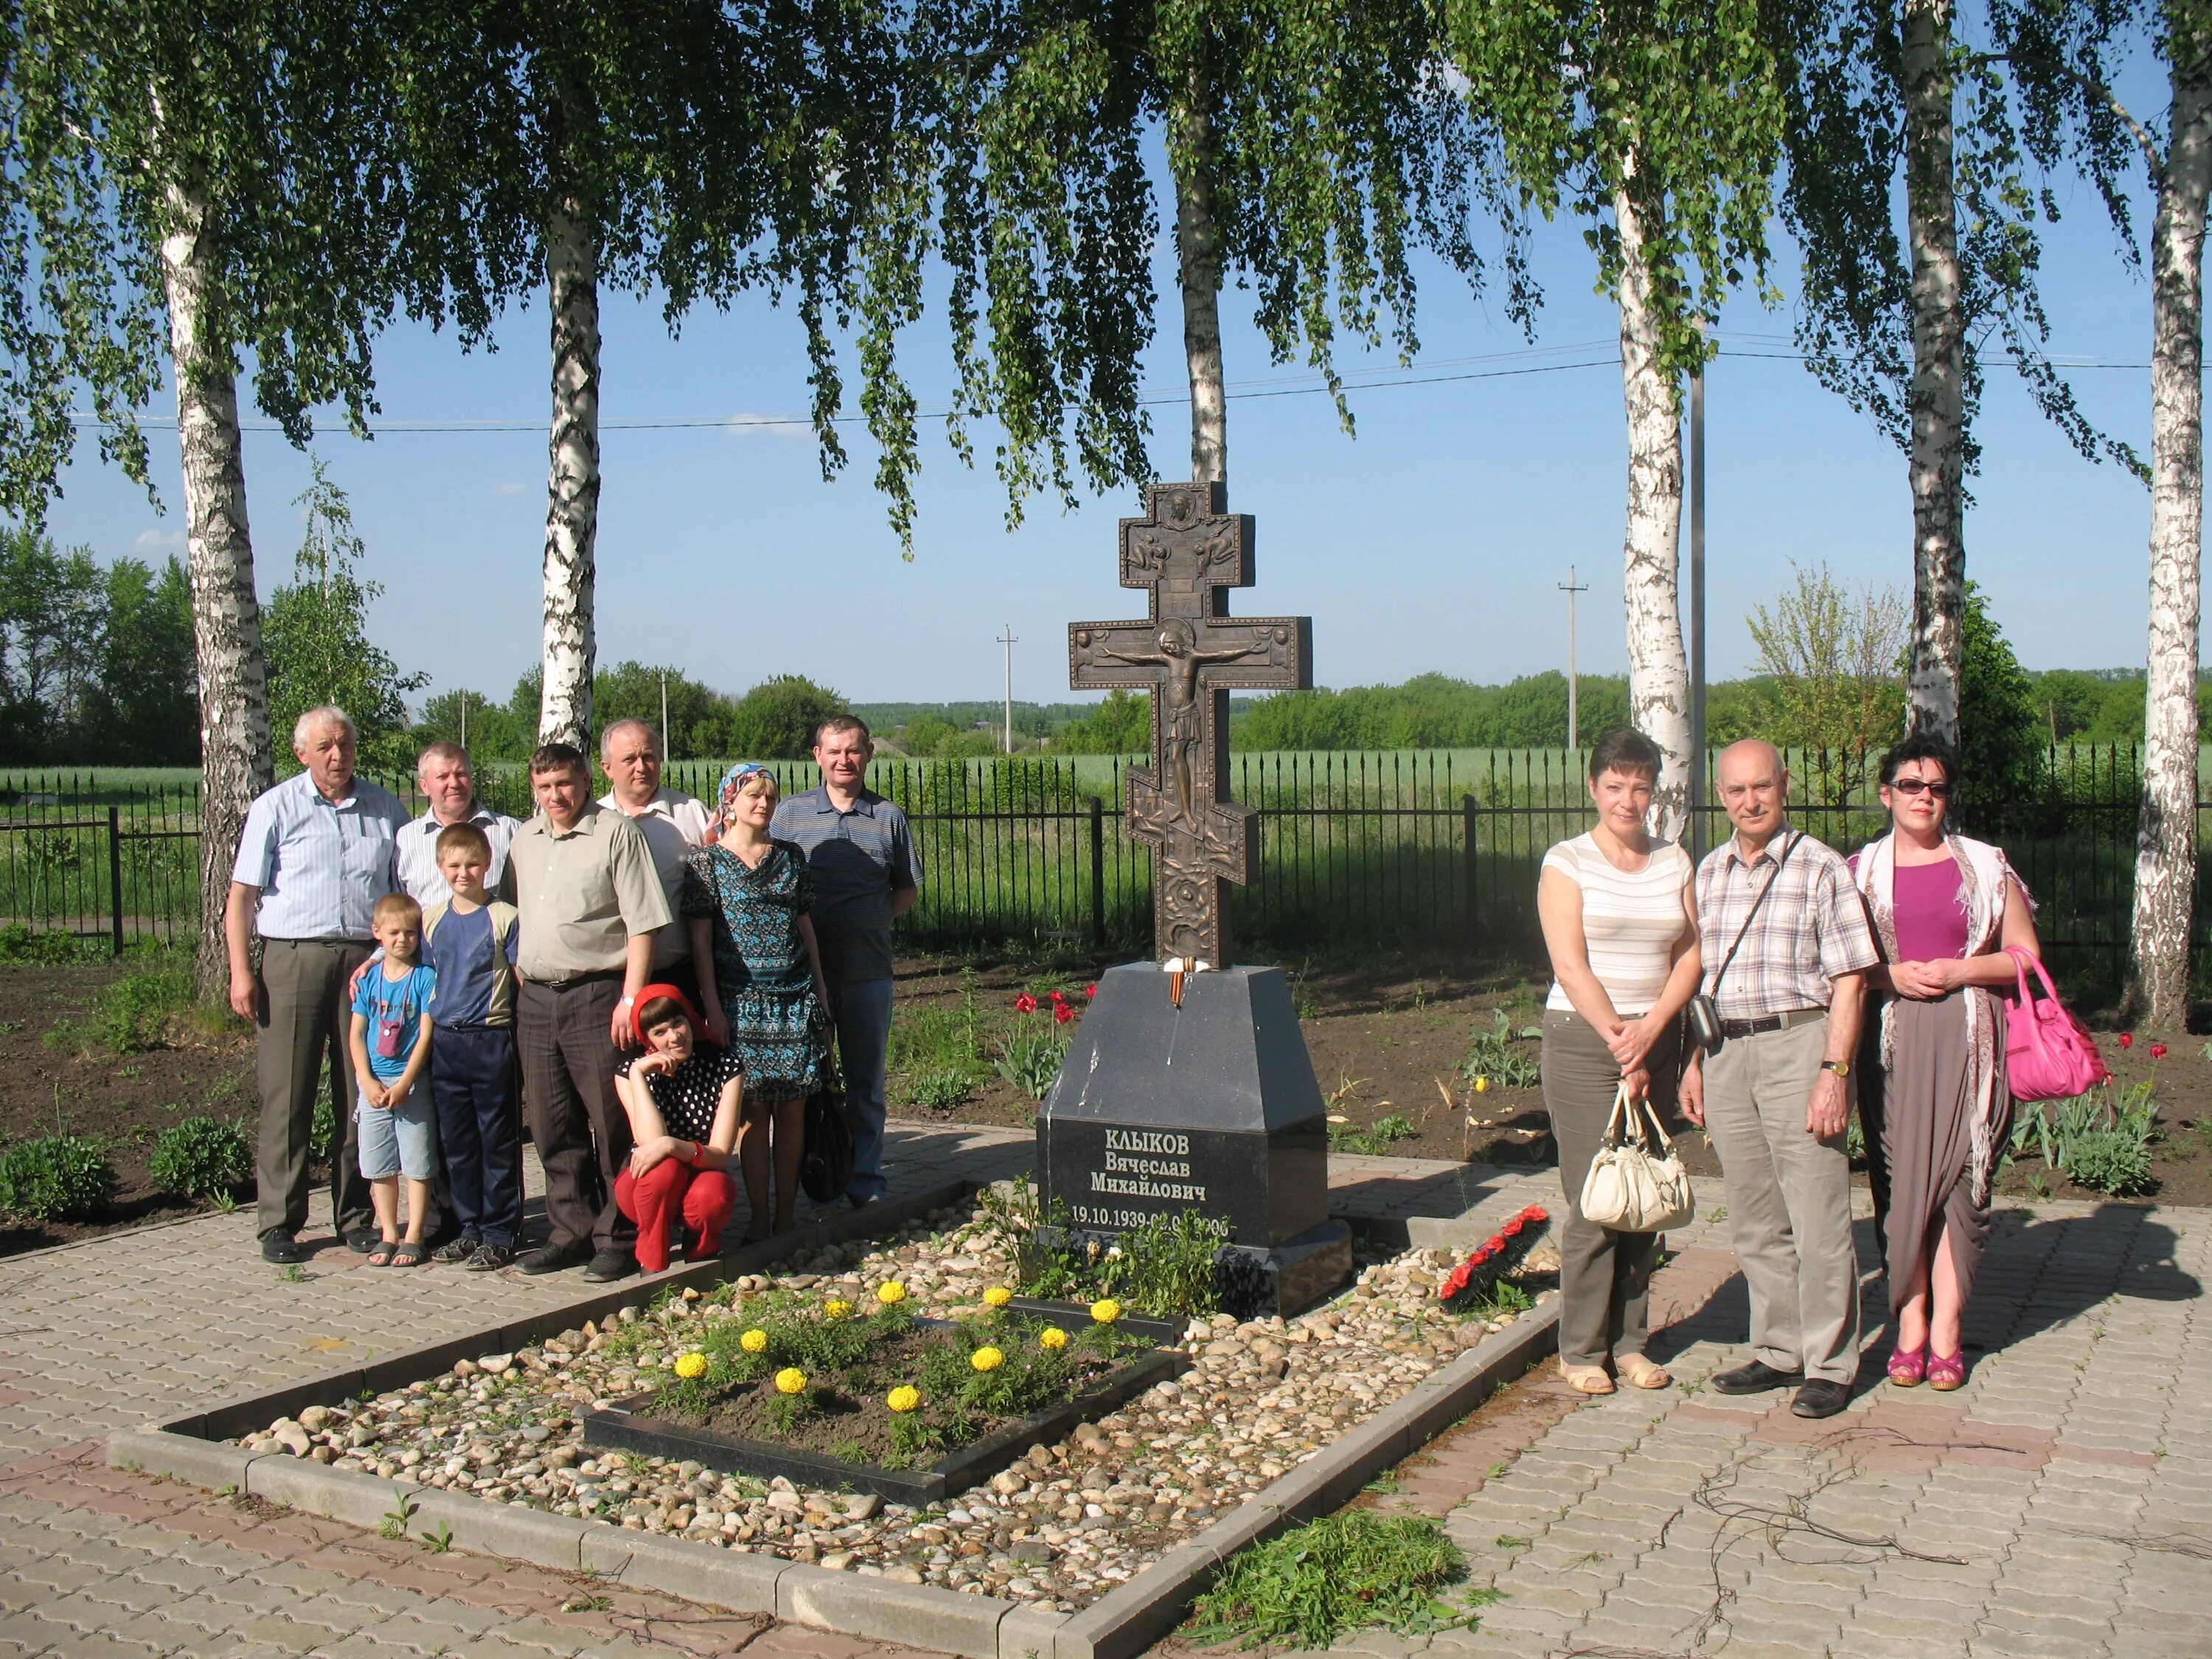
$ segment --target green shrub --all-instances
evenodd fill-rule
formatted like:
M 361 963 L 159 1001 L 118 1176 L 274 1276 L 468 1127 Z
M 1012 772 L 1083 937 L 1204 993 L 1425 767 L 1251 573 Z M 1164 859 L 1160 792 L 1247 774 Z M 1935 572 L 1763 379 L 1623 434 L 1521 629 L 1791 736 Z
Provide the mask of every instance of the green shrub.
M 1379 1119 L 1364 1130 L 1348 1124 L 1329 1126 L 1328 1135 L 1331 1150 L 1350 1154 L 1382 1155 L 1393 1143 L 1416 1137 L 1418 1131 L 1410 1120 L 1402 1115 L 1394 1113 Z
M 88 1138 L 59 1134 L 19 1143 L 0 1156 L 0 1210 L 42 1221 L 88 1218 L 105 1207 L 113 1195 L 118 1180 L 100 1142 Z
M 950 1109 L 965 1102 L 974 1091 L 970 1078 L 960 1071 L 946 1070 L 927 1073 L 913 1079 L 908 1090 L 913 1104 L 926 1109 L 939 1110 Z
M 1540 1061 L 1519 1045 L 1541 1039 L 1540 1026 L 1515 1029 L 1504 1009 L 1493 1010 L 1493 1024 L 1489 1030 L 1476 1030 L 1471 1037 L 1469 1051 L 1462 1069 L 1468 1078 L 1486 1077 L 1492 1087 L 1527 1089 L 1537 1087 L 1540 1080 Z
M 46 965 L 73 965 L 107 959 L 111 948 L 106 939 L 83 939 L 71 933 L 50 929 L 35 931 L 19 924 L 0 928 L 0 962 Z
M 196 1116 L 184 1120 L 160 1134 L 149 1159 L 149 1170 L 155 1182 L 162 1191 L 204 1200 L 229 1193 L 252 1175 L 252 1155 L 245 1137 L 236 1127 L 207 1116 Z
M 120 1055 L 164 1047 L 171 1016 L 192 1006 L 195 995 L 192 965 L 189 954 L 180 951 L 150 954 L 147 965 L 124 975 L 106 988 L 91 1012 L 82 1019 L 59 1021 L 47 1036 L 48 1042 L 57 1047 L 93 1049 Z
M 1188 1641 L 1199 1647 L 1237 1638 L 1247 1648 L 1269 1643 L 1312 1650 L 1328 1648 L 1342 1634 L 1362 1626 L 1382 1624 L 1400 1635 L 1430 1633 L 1459 1621 L 1462 1616 L 1438 1601 L 1434 1593 L 1465 1571 L 1462 1553 L 1435 1522 L 1424 1517 L 1382 1516 L 1370 1510 L 1351 1510 L 1301 1527 L 1233 1558 L 1211 1589 L 1194 1602 Z M 1492 1592 L 1470 1595 L 1469 1601 L 1495 1601 Z
M 2066 1173 L 2080 1186 L 2112 1196 L 2124 1196 L 2142 1192 L 2150 1182 L 2152 1160 L 2147 1140 L 2126 1127 L 2087 1131 L 2073 1138 L 2065 1147 Z

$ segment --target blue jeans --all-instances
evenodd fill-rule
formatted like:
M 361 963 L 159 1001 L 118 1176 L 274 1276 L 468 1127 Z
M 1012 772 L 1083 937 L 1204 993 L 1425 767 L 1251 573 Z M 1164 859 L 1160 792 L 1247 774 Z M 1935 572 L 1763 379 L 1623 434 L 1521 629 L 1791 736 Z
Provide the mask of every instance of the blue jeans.
M 854 1142 L 854 1170 L 846 1195 L 855 1203 L 883 1198 L 888 1188 L 881 1167 L 886 1109 L 885 1074 L 893 998 L 893 981 L 887 979 L 830 984 L 831 1013 L 837 1031 L 839 1056 L 846 1092 L 846 1111 Z

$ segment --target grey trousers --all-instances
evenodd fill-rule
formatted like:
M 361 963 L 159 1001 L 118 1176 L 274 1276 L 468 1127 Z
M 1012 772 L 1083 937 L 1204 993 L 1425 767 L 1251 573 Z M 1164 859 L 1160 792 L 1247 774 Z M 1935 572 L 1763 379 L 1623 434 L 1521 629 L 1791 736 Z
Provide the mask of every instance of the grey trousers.
M 347 982 L 354 969 L 368 958 L 372 947 L 365 942 L 265 940 L 261 970 L 264 996 L 257 1034 L 257 1078 L 260 1103 L 257 1164 L 257 1233 L 283 1228 L 296 1233 L 307 1225 L 313 1111 L 327 1076 L 337 1117 L 332 1175 L 333 1216 L 338 1234 L 374 1224 L 367 1185 L 359 1174 L 356 1133 L 356 1084 L 348 1046 L 350 1018 Z
M 623 990 L 618 976 L 557 987 L 526 981 L 517 988 L 516 1045 L 523 1080 L 525 1112 L 544 1176 L 550 1244 L 563 1249 L 628 1249 L 635 1241 L 635 1224 L 621 1213 L 614 1197 L 616 1180 L 626 1165 L 633 1145 L 628 1117 L 613 1088 L 614 1075 L 622 1058 L 611 1036 L 611 1018 Z
M 1728 1040 L 1704 1062 L 1706 1123 L 1723 1169 L 1733 1242 L 1748 1287 L 1753 1357 L 1776 1369 L 1849 1385 L 1856 1375 L 1860 1329 L 1857 1264 L 1851 1229 L 1848 1162 L 1843 1133 L 1819 1140 L 1807 1132 L 1804 1115 L 1827 1041 L 1825 1018 L 1790 1028 Z
M 1578 1208 L 1579 1195 L 1605 1129 L 1622 1072 L 1589 1022 L 1572 1012 L 1547 1011 L 1542 1022 L 1542 1090 L 1558 1150 L 1565 1218 L 1558 1235 L 1561 1261 L 1561 1304 L 1558 1346 L 1563 1364 L 1601 1367 L 1613 1356 L 1642 1354 L 1648 1337 L 1648 1285 L 1656 1260 L 1657 1234 L 1615 1231 L 1584 1218 Z M 1671 1031 L 1650 1055 L 1653 1099 L 1663 1114 L 1674 1097 L 1676 1044 Z
M 886 1064 L 892 1012 L 894 981 L 884 980 L 830 983 L 832 1019 L 836 1030 L 840 1064 L 846 1092 L 846 1115 L 854 1137 L 854 1164 L 847 1196 L 858 1204 L 884 1198 L 889 1185 L 881 1168 L 886 1115 Z

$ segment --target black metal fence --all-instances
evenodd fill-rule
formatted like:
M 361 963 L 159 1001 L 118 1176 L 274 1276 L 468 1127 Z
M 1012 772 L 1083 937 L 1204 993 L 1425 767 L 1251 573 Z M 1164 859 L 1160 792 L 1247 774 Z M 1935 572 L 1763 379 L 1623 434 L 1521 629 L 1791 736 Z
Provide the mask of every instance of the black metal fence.
M 1464 945 L 1484 954 L 1534 959 L 1541 951 L 1534 894 L 1544 850 L 1589 825 L 1579 756 L 1562 750 L 1457 750 L 1231 756 L 1231 793 L 1259 813 L 1260 879 L 1233 897 L 1240 939 L 1279 951 L 1337 944 Z M 1103 757 L 877 763 L 870 782 L 908 812 L 925 872 L 921 899 L 902 930 L 918 946 L 1014 943 L 1136 949 L 1149 938 L 1152 872 L 1150 850 L 1127 835 L 1121 811 L 1126 762 Z M 190 773 L 0 775 L 0 925 L 127 940 L 189 934 L 198 922 L 198 782 Z M 2055 748 L 2043 787 L 2030 799 L 1960 803 L 1964 826 L 2005 846 L 2039 902 L 2039 923 L 2056 965 L 2077 980 L 2117 981 L 2126 949 L 2141 773 L 2132 748 Z M 1814 782 L 1793 814 L 1808 831 L 1846 850 L 1880 832 L 1881 816 L 1862 783 L 1840 799 L 1818 787 L 1830 769 L 1801 756 L 1796 774 Z M 507 768 L 480 781 L 488 803 L 520 816 L 530 811 L 525 777 Z M 709 798 L 720 768 L 694 762 L 670 768 L 672 786 Z M 1710 800 L 1698 808 L 1708 845 L 1729 831 L 1721 808 Z M 777 765 L 787 791 L 819 781 L 811 764 Z M 399 792 L 419 811 L 410 779 Z

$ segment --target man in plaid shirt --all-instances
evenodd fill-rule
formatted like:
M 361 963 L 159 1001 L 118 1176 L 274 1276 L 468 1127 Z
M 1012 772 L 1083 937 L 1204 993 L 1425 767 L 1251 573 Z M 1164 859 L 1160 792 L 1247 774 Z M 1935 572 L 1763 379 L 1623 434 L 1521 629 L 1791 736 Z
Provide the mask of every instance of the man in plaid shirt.
M 1716 771 L 1718 792 L 1736 832 L 1699 865 L 1695 885 L 1705 989 L 1714 994 L 1725 1036 L 1716 1052 L 1701 1059 L 1694 1048 L 1680 1091 L 1684 1115 L 1707 1128 L 1723 1167 L 1733 1239 L 1750 1293 L 1752 1360 L 1711 1378 L 1715 1391 L 1739 1395 L 1795 1386 L 1794 1413 L 1823 1419 L 1844 1407 L 1857 1367 L 1859 1301 L 1844 1135 L 1850 1103 L 1849 1074 L 1860 1030 L 1864 970 L 1881 960 L 1872 929 L 1843 858 L 1786 823 L 1788 771 L 1778 750 L 1761 740 L 1742 740 L 1723 751 Z

